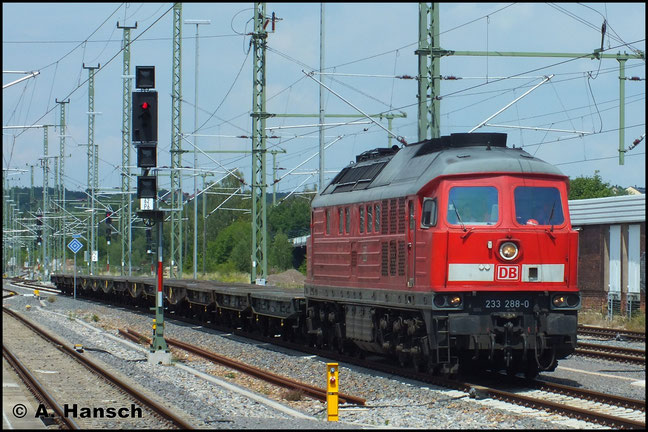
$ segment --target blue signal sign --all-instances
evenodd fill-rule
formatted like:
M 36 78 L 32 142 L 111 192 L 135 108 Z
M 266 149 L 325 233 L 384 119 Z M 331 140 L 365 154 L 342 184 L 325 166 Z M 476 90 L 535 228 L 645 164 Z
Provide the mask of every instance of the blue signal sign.
M 78 252 L 83 248 L 83 244 L 77 239 L 75 238 L 70 241 L 67 246 L 72 252 L 76 254 Z

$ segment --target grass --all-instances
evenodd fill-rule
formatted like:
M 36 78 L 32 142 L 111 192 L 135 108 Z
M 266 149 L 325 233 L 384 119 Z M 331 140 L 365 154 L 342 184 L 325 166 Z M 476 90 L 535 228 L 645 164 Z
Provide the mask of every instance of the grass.
M 199 280 L 214 280 L 223 282 L 238 283 L 250 283 L 250 273 L 234 272 L 229 273 L 215 272 L 210 272 L 203 275 L 199 271 L 197 275 Z M 192 276 L 192 274 L 189 275 Z
M 300 401 L 303 399 L 304 395 L 303 391 L 299 390 L 289 390 L 283 393 L 283 399 L 287 400 L 288 401 Z
M 578 315 L 578 320 L 579 324 L 612 328 L 617 328 L 632 331 L 645 331 L 645 313 L 638 312 L 629 319 L 625 316 L 618 315 L 614 315 L 611 320 L 608 320 L 606 312 L 594 311 L 581 311 Z

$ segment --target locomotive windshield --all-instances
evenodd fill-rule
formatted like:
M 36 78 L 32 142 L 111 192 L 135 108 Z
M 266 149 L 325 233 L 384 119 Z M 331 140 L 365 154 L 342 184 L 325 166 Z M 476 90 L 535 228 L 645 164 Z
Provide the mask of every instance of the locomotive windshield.
M 559 190 L 552 187 L 525 187 L 517 187 L 514 192 L 516 219 L 519 224 L 526 225 L 560 225 L 564 222 L 564 218 Z
M 496 187 L 452 187 L 449 194 L 448 203 L 447 220 L 449 224 L 466 225 L 490 225 L 495 224 L 498 220 L 498 195 Z

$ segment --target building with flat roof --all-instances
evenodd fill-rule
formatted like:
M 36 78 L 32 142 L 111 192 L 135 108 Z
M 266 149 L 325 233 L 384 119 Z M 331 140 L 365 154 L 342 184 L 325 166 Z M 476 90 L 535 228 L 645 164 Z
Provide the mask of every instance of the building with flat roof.
M 579 240 L 579 263 L 578 284 L 582 295 L 584 307 L 607 311 L 609 315 L 613 313 L 630 314 L 640 309 L 645 311 L 645 194 L 578 200 L 570 200 L 569 205 L 572 226 L 580 231 Z

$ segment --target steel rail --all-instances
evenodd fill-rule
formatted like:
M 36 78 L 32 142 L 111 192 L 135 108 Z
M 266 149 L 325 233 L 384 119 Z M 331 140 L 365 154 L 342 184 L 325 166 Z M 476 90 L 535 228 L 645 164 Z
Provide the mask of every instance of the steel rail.
M 561 403 L 553 402 L 496 389 L 479 386 L 471 386 L 484 393 L 488 394 L 491 397 L 499 400 L 508 401 L 537 409 L 547 410 L 548 409 L 552 411 L 566 414 L 570 416 L 595 422 L 600 424 L 603 423 L 613 427 L 637 429 L 645 429 L 645 422 L 637 421 L 601 413 L 594 412 L 586 409 L 566 405 Z
M 632 340 L 645 341 L 645 332 L 629 331 L 630 330 L 618 329 L 606 328 L 582 325 L 578 325 L 578 333 L 583 335 L 602 336 L 615 337 L 619 337 Z
M 645 350 L 639 349 L 619 347 L 615 346 L 605 345 L 586 343 L 579 342 L 577 346 L 586 349 L 597 350 L 599 351 L 612 352 L 636 357 L 640 356 L 645 356 Z
M 181 429 L 194 429 L 194 427 L 183 419 L 171 412 L 165 407 L 153 400 L 143 393 L 130 387 L 130 385 L 114 375 L 87 357 L 82 355 L 55 337 L 15 312 L 3 306 L 3 311 L 16 318 L 35 332 L 40 336 L 57 346 L 61 351 L 66 353 L 93 372 L 98 374 L 130 395 L 155 412 Z
M 58 415 L 57 419 L 70 429 L 81 429 L 73 419 L 66 416 L 63 409 L 49 392 L 44 387 L 25 365 L 15 356 L 7 346 L 6 347 L 3 342 L 2 347 L 3 355 L 22 380 L 32 392 L 37 399 L 44 403 Z
M 538 390 L 541 390 L 584 399 L 603 403 L 645 412 L 646 405 L 645 400 L 640 400 L 598 392 L 591 390 L 571 387 L 565 385 L 538 380 L 533 382 Z
M 618 347 L 614 347 L 594 344 L 579 343 L 574 353 L 576 355 L 580 355 L 595 358 L 600 358 L 618 362 L 645 365 L 645 351 L 636 349 Z

